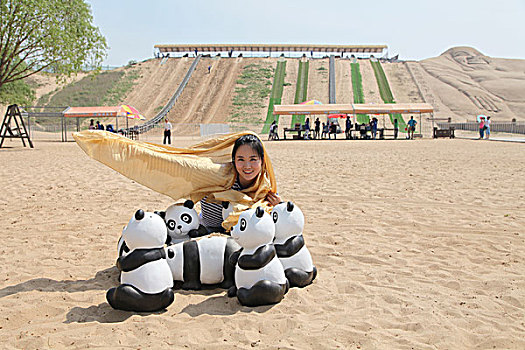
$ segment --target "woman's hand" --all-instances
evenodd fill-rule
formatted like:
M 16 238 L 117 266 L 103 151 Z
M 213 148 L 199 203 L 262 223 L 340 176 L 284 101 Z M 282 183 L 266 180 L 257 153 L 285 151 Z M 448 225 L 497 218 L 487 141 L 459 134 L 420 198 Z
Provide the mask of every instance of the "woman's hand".
M 266 199 L 272 206 L 276 206 L 278 204 L 282 202 L 282 201 L 281 197 L 277 194 L 272 192 L 268 192 Z

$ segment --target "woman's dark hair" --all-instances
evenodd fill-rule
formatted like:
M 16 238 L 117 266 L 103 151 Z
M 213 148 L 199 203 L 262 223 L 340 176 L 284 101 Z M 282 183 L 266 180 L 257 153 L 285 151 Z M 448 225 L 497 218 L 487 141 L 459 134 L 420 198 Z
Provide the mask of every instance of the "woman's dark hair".
M 250 134 L 247 135 L 244 135 L 237 139 L 233 147 L 232 154 L 232 162 L 236 163 L 235 162 L 235 156 L 239 147 L 243 145 L 249 145 L 257 154 L 262 162 L 264 159 L 264 151 L 263 146 L 261 140 L 257 136 Z

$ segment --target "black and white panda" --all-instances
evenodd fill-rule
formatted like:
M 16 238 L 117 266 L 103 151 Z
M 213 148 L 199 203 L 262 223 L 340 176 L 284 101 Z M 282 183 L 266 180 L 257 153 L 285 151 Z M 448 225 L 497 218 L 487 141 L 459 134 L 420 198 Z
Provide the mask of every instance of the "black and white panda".
M 187 200 L 182 204 L 175 204 L 170 206 L 164 211 L 155 211 L 155 214 L 159 215 L 166 223 L 168 235 L 166 241 L 168 245 L 189 240 L 191 238 L 199 237 L 208 234 L 206 229 L 200 222 L 198 214 L 194 208 L 194 204 L 192 200 Z M 117 247 L 118 256 L 122 256 L 128 253 L 129 249 L 122 235 L 120 236 Z
M 233 206 L 230 202 L 224 201 L 222 203 L 222 215 L 223 221 L 225 221 L 233 211 Z
M 223 235 L 214 234 L 212 235 L 175 244 L 166 247 L 167 260 L 172 274 L 174 282 L 182 282 L 181 289 L 197 290 L 201 289 L 203 285 L 218 285 L 219 287 L 227 289 L 234 285 L 234 276 L 235 264 L 230 263 L 230 257 L 234 252 L 239 250 L 240 246 L 230 237 Z
M 265 212 L 261 206 L 256 209 L 249 209 L 241 213 L 238 222 L 232 229 L 231 235 L 243 249 L 238 255 L 235 273 L 235 287 L 230 288 L 228 296 L 232 297 L 236 295 L 241 304 L 247 306 L 255 306 L 273 304 L 280 302 L 288 290 L 289 285 L 285 275 L 283 267 L 277 256 L 275 249 L 272 243 L 274 238 L 275 226 L 270 215 Z
M 121 283 L 118 287 L 109 289 L 106 295 L 107 302 L 114 308 L 128 311 L 147 312 L 156 311 L 166 308 L 174 301 L 173 282 L 170 269 L 166 259 L 166 252 L 164 246 L 167 235 L 166 225 L 160 216 L 154 213 L 138 210 L 123 231 L 122 236 L 130 250 L 127 254 L 117 258 L 117 266 L 121 273 Z
M 317 274 L 317 270 L 312 261 L 311 255 L 306 246 L 302 235 L 305 221 L 301 209 L 289 201 L 280 203 L 274 207 L 271 213 L 273 221 L 275 225 L 275 235 L 274 244 L 279 258 L 283 266 L 287 278 L 291 287 L 304 287 L 310 284 L 315 278 Z
M 166 211 L 158 213 L 165 221 L 168 231 L 167 245 L 189 240 L 191 238 L 199 237 L 208 234 L 208 233 L 204 226 L 200 224 L 198 213 L 194 208 L 194 202 L 190 200 L 186 200 L 183 205 L 177 204 L 172 205 L 167 208 Z

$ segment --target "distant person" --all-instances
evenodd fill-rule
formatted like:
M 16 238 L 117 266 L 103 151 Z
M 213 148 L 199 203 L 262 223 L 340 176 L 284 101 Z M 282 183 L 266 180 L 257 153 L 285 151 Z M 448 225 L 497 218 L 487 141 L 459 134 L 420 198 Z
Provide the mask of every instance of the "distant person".
M 328 134 L 328 124 L 325 124 L 323 121 L 322 126 L 322 131 L 321 138 L 325 139 Z
M 112 124 L 108 124 L 106 127 L 106 131 L 113 132 L 115 132 L 114 128 L 113 130 L 113 126 Z
M 395 118 L 394 121 L 394 139 L 397 139 L 399 127 L 399 124 L 397 118 Z
M 484 117 L 482 117 L 480 118 L 479 127 L 479 135 L 480 135 L 479 139 L 483 139 L 484 137 L 485 125 L 485 121 Z
M 105 128 L 103 124 L 101 122 L 99 125 L 99 130 L 105 130 Z
M 96 130 L 100 130 L 100 123 L 101 122 L 97 121 L 95 127 Z
M 363 139 L 367 139 L 367 127 L 364 122 L 359 126 L 360 138 Z
M 407 132 L 409 137 L 409 139 L 414 139 L 414 133 L 416 128 L 417 122 L 417 121 L 413 119 L 413 116 L 411 116 L 411 117 L 408 123 L 407 122 L 408 128 Z
M 277 140 L 279 139 L 278 132 L 278 127 L 275 120 L 274 120 L 270 126 L 270 128 L 268 140 Z
M 317 117 L 314 123 L 315 126 L 314 131 L 314 139 L 316 139 L 320 138 L 320 121 Z
M 94 124 L 94 120 L 92 118 L 90 121 L 89 130 L 95 130 L 96 128 Z
M 377 126 L 378 120 L 374 116 L 370 122 L 370 127 L 372 135 L 372 139 L 374 139 L 375 141 L 377 134 Z
M 350 139 L 351 137 L 351 130 L 353 127 L 353 125 L 350 116 L 347 115 L 346 120 L 345 127 L 345 131 L 346 139 Z
M 211 70 L 212 66 L 210 64 L 208 67 L 208 74 L 212 73 L 211 72 Z
M 164 144 L 171 144 L 171 135 L 172 125 L 169 121 L 168 118 L 165 118 L 164 133 L 163 145 Z
M 335 122 L 331 122 L 330 126 L 329 127 L 329 133 L 328 135 L 330 140 L 332 133 L 334 136 L 334 140 L 336 139 L 337 131 L 337 124 L 336 126 Z
M 305 129 L 304 138 L 306 139 L 310 139 L 310 120 L 308 117 L 305 122 Z
M 486 118 L 484 129 L 485 127 L 485 135 L 486 139 L 489 139 L 490 135 L 490 125 L 491 123 L 490 116 L 487 116 L 487 120 Z

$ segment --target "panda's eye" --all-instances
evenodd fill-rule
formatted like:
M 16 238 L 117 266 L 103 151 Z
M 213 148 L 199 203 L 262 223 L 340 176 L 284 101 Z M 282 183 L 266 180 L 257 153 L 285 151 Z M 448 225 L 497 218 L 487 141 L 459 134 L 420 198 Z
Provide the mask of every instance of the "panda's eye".
M 192 222 L 192 218 L 191 215 L 187 214 L 183 214 L 181 215 L 181 219 L 184 223 L 188 224 Z
M 278 220 L 278 216 L 277 212 L 274 212 L 272 216 L 273 218 L 274 223 L 276 223 Z
M 174 230 L 176 224 L 175 221 L 170 219 L 170 220 L 167 221 L 167 226 L 169 230 Z
M 245 219 L 243 219 L 245 218 L 241 219 L 240 224 L 240 231 L 244 231 L 246 229 L 247 223 Z

